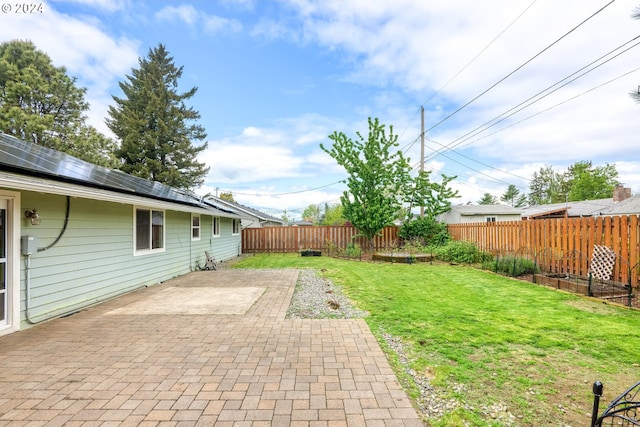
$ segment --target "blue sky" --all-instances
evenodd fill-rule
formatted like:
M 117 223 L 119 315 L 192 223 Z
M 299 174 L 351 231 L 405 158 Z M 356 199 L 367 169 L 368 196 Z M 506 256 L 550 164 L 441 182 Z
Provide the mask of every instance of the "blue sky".
M 591 160 L 596 165 L 615 163 L 623 183 L 640 193 L 640 107 L 627 94 L 640 86 L 640 47 L 634 47 L 481 133 L 476 130 L 640 34 L 640 21 L 630 18 L 639 1 L 574 0 L 505 0 L 428 2 L 420 0 L 301 0 L 139 1 L 117 0 L 54 0 L 43 3 L 42 13 L 0 13 L 0 40 L 29 39 L 87 88 L 89 122 L 108 134 L 104 121 L 112 95 L 121 95 L 118 86 L 151 48 L 164 44 L 178 66 L 184 67 L 180 90 L 199 87 L 189 104 L 201 113 L 209 146 L 201 157 L 212 169 L 199 193 L 231 190 L 237 201 L 279 216 L 285 208 L 296 217 L 311 203 L 337 202 L 344 186 L 338 182 L 346 176 L 318 144 L 330 142 L 327 136 L 337 129 L 354 138 L 356 131 L 366 132 L 369 115 L 394 128 L 401 147 L 415 164 L 419 161 L 420 106 L 424 104 L 427 133 L 426 164 L 436 177 L 441 173 L 459 176 L 453 185 L 462 196 L 453 203 L 475 202 L 487 191 L 499 197 L 510 183 L 526 191 L 533 172 L 548 164 L 562 170 L 576 161 Z M 593 17 L 543 52 L 547 47 L 592 15 Z M 476 100 L 452 116 L 446 117 L 480 94 Z

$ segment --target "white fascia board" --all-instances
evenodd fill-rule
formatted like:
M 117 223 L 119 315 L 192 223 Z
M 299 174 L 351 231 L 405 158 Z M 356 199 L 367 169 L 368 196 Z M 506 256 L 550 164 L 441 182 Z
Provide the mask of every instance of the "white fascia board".
M 41 193 L 62 195 L 131 205 L 139 205 L 154 208 L 158 208 L 175 211 L 195 213 L 214 216 L 232 218 L 239 218 L 239 216 L 212 208 L 205 208 L 149 198 L 141 196 L 131 195 L 108 190 L 83 186 L 64 182 L 56 181 L 10 173 L 0 171 L 0 187 L 11 189 L 31 191 Z

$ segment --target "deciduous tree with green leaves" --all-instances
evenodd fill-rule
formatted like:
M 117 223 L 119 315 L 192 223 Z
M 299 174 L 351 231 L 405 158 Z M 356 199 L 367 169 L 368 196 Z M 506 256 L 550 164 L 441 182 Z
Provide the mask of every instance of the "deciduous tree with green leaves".
M 235 203 L 235 200 L 233 196 L 232 192 L 228 191 L 230 192 L 221 192 L 219 198 L 226 201 L 233 202 Z
M 92 127 L 86 124 L 85 112 L 90 108 L 84 97 L 87 89 L 76 86 L 76 79 L 68 75 L 65 67 L 55 67 L 47 54 L 37 49 L 31 41 L 14 40 L 0 44 L 0 130 L 9 135 L 43 146 L 67 153 L 89 162 L 109 167 L 115 166 L 115 143 Z
M 594 168 L 591 161 L 579 161 L 570 166 L 567 172 L 567 179 L 569 188 L 568 195 L 568 200 L 573 201 L 592 200 L 612 197 L 615 186 L 620 183 L 617 179 L 618 175 L 615 165 L 609 164 L 602 165 Z
M 322 220 L 322 225 L 335 226 L 340 226 L 345 224 L 346 220 L 343 215 L 343 208 L 341 203 L 334 203 L 332 204 L 325 204 L 325 208 L 324 213 Z
M 315 204 L 311 204 L 302 212 L 302 219 L 313 223 L 317 225 L 320 223 L 322 211 L 320 205 Z
M 209 169 L 205 164 L 197 161 L 197 155 L 208 147 L 206 142 L 196 145 L 192 142 L 202 141 L 207 137 L 204 128 L 195 122 L 200 118 L 200 114 L 195 110 L 186 106 L 185 101 L 193 97 L 197 90 L 197 86 L 183 93 L 178 93 L 178 82 L 183 72 L 183 67 L 177 67 L 163 44 L 151 49 L 146 58 L 139 58 L 139 68 L 133 69 L 126 82 L 121 82 L 120 87 L 124 95 L 122 98 L 113 96 L 116 105 L 109 108 L 109 118 L 106 123 L 120 141 L 120 149 L 117 153 L 122 160 L 121 169 L 127 173 L 166 184 L 177 188 L 192 189 L 201 185 Z
M 406 209 L 406 205 L 413 207 L 427 202 L 440 203 L 447 194 L 454 194 L 447 186 L 448 180 L 440 185 L 430 182 L 428 173 L 420 173 L 417 178 L 412 178 L 410 160 L 404 157 L 402 151 L 398 150 L 397 136 L 393 132 L 393 126 L 389 126 L 388 132 L 378 119 L 368 118 L 368 138 L 356 131 L 357 139 L 353 140 L 341 132 L 335 132 L 328 137 L 334 142 L 330 148 L 320 145 L 321 149 L 332 157 L 344 168 L 348 175 L 346 182 L 348 189 L 341 197 L 344 217 L 353 224 L 372 246 L 372 239 L 386 226 L 391 224 L 397 218 L 398 212 L 404 211 L 410 213 L 411 209 Z M 436 212 L 443 208 L 433 206 L 431 211 Z
M 459 192 L 450 188 L 449 183 L 458 177 L 441 174 L 439 183 L 430 179 L 431 171 L 419 171 L 416 177 L 410 179 L 404 191 L 404 196 L 403 200 L 405 203 L 402 210 L 404 213 L 403 223 L 409 221 L 414 217 L 413 209 L 417 207 L 424 207 L 424 217 L 429 219 L 435 222 L 437 216 L 450 210 L 451 206 L 450 199 L 459 197 Z
M 567 168 L 565 172 L 556 171 L 552 166 L 546 166 L 535 172 L 530 184 L 529 201 L 531 205 L 600 199 L 612 197 L 615 186 L 619 183 L 617 179 L 618 173 L 614 165 L 609 164 L 594 167 L 591 161 L 578 161 Z

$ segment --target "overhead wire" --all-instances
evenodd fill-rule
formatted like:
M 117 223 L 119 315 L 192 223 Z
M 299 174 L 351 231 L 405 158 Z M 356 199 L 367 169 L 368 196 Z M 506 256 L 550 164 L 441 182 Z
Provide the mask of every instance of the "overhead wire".
M 573 82 L 597 69 L 626 52 L 639 45 L 639 41 L 605 60 L 599 63 L 597 63 L 610 55 L 636 40 L 640 39 L 640 34 L 586 65 L 553 84 L 531 96 L 517 105 L 504 112 L 449 143 L 444 146 L 447 151 L 451 150 L 488 129 L 498 124 L 538 102 Z M 469 146 L 472 142 L 464 145 Z
M 476 142 L 514 126 L 532 118 L 536 117 L 553 109 L 594 91 L 624 77 L 636 72 L 640 71 L 640 66 L 633 69 L 606 81 L 587 90 L 548 107 L 531 115 L 527 116 L 516 122 L 512 123 L 489 134 L 483 136 L 471 142 Z M 485 166 L 516 177 L 524 180 L 531 181 L 531 179 L 521 177 L 510 172 L 489 165 L 465 155 L 455 149 L 451 149 L 450 151 L 477 163 L 481 164 Z M 477 170 L 467 165 L 463 164 L 448 156 L 443 152 L 438 152 L 438 155 L 442 155 L 448 159 L 460 164 L 464 167 L 473 171 L 489 177 L 500 182 L 505 182 Z M 429 141 L 443 146 L 443 144 L 432 139 L 428 138 Z M 431 151 L 436 152 L 437 150 L 431 148 Z M 430 159 L 436 158 L 436 156 L 429 158 Z
M 587 90 L 581 93 L 564 100 L 551 106 L 535 113 L 515 122 L 510 124 L 491 133 L 483 136 L 476 140 L 472 141 L 472 143 L 486 138 L 523 122 L 530 119 L 547 112 L 555 108 L 564 104 L 572 101 L 580 97 L 596 90 L 619 79 L 636 72 L 640 71 L 640 67 L 637 67 L 616 77 L 609 80 Z M 457 152 L 456 149 L 452 151 Z
M 491 46 L 515 24 L 538 0 L 534 0 L 503 29 L 483 48 L 453 76 L 442 86 L 438 89 L 425 101 L 424 101 L 410 120 L 409 123 L 413 122 L 421 108 L 423 107 L 443 90 L 461 74 L 472 64 Z M 403 152 L 406 152 L 421 138 L 419 136 L 414 139 L 404 147 L 399 150 Z M 400 140 L 408 128 L 408 125 L 400 135 L 399 138 Z
M 297 194 L 306 192 L 313 191 L 331 186 L 344 182 L 345 179 L 334 182 L 316 187 L 303 190 L 289 191 L 291 192 L 275 193 L 264 194 L 254 193 L 249 193 L 235 192 L 230 190 L 233 194 L 237 195 L 252 196 L 258 197 L 267 196 L 281 196 L 286 195 Z
M 428 132 L 439 126 L 446 121 L 480 98 L 507 79 L 527 65 L 576 30 L 616 1 L 617 0 L 612 0 L 578 24 L 530 58 L 503 77 L 476 96 L 461 106 L 429 128 L 424 132 Z
M 495 37 L 482 49 L 468 62 L 452 77 L 441 87 L 422 104 L 423 106 L 429 102 L 443 90 L 452 82 L 473 63 L 492 45 L 505 33 L 535 4 L 537 0 L 533 0 L 520 14 L 516 17 Z

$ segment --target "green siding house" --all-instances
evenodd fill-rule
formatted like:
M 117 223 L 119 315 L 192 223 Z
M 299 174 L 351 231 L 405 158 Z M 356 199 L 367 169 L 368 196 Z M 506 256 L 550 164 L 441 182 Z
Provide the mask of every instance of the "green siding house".
M 107 299 L 190 272 L 205 264 L 205 250 L 220 261 L 239 256 L 241 251 L 240 216 L 232 210 L 213 205 L 197 196 L 157 183 L 91 164 L 60 152 L 35 145 L 0 133 L 0 335 L 11 333 L 49 319 L 69 314 Z

